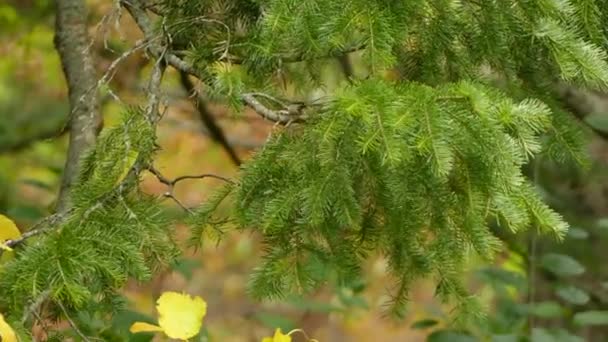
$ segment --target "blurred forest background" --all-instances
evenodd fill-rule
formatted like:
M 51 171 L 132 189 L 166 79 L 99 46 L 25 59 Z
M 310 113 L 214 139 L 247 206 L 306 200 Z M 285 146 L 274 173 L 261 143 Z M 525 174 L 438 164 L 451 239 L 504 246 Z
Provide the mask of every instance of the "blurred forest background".
M 608 334 L 608 299 L 608 95 L 565 89 L 564 96 L 579 116 L 581 125 L 588 137 L 589 167 L 585 169 L 556 165 L 543 160 L 534 160 L 527 171 L 548 203 L 565 217 L 572 227 L 563 243 L 529 234 L 512 235 L 503 231 L 495 231 L 508 247 L 492 265 L 473 261 L 466 277 L 472 291 L 482 297 L 488 311 L 488 325 L 470 328 L 476 333 L 495 336 L 496 341 L 517 341 L 517 336 L 530 333 L 533 341 L 607 341 Z M 417 284 L 411 295 L 411 303 L 406 321 L 398 324 L 382 318 L 381 305 L 386 298 L 385 265 L 381 258 L 370 258 L 365 281 L 348 288 L 326 288 L 309 298 L 294 298 L 282 303 L 257 303 L 249 299 L 245 291 L 247 278 L 261 253 L 256 235 L 232 233 L 217 244 L 207 243 L 200 251 L 188 250 L 180 262 L 147 284 L 132 283 L 124 292 L 132 310 L 115 318 L 117 329 L 127 329 L 131 322 L 143 316 L 154 317 L 154 301 L 162 291 L 175 290 L 200 295 L 210 304 L 205 324 L 206 334 L 216 341 L 254 341 L 280 325 L 285 331 L 298 326 L 320 341 L 474 341 L 461 333 L 443 330 L 449 311 L 433 299 L 434 287 L 424 283 Z M 65 128 L 68 111 L 67 90 L 58 55 L 54 47 L 53 5 L 51 0 L 5 0 L 0 3 L 0 212 L 12 218 L 24 229 L 51 212 L 57 192 L 67 147 Z M 188 86 L 173 69 L 168 75 L 163 90 L 169 107 L 159 126 L 160 153 L 155 166 L 169 178 L 190 174 L 212 173 L 228 177 L 236 175 L 238 162 L 246 160 L 265 142 L 274 125 L 251 112 L 233 113 L 227 108 L 209 103 L 197 107 L 197 101 L 189 96 Z M 97 73 L 101 76 L 113 61 L 142 35 L 127 16 L 101 24 L 113 5 L 111 0 L 90 0 L 90 36 L 96 38 L 90 47 L 95 58 Z M 123 104 L 140 104 L 149 61 L 141 53 L 131 56 L 120 64 L 111 82 L 103 89 L 102 110 L 105 128 L 115 124 Z M 204 201 L 221 182 L 212 179 L 181 181 L 174 194 L 185 206 L 192 207 Z M 223 131 L 232 151 L 217 143 L 202 118 L 201 110 L 206 110 Z M 144 180 L 144 190 L 161 196 L 168 189 L 151 176 Z M 344 77 L 338 61 L 326 78 L 337 81 Z M 166 210 L 177 216 L 184 212 L 172 201 L 166 201 Z M 137 340 L 150 340 L 151 336 L 138 336 Z

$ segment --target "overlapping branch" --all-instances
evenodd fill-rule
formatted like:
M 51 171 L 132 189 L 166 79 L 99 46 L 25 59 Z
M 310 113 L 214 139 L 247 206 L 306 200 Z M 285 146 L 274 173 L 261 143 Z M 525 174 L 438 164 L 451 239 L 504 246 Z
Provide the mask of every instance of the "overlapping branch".
M 286 124 L 305 121 L 308 117 L 304 112 L 305 104 L 299 103 L 289 104 L 278 110 L 269 108 L 256 99 L 254 94 L 241 94 L 242 101 L 254 110 L 259 115 L 269 120 L 282 124 Z M 184 72 L 197 78 L 203 82 L 206 78 L 189 63 L 173 53 L 169 50 L 163 50 L 160 43 L 149 44 L 148 51 L 157 58 L 162 58 L 170 65 L 180 71 Z M 133 18 L 137 25 L 143 33 L 146 40 L 156 40 L 152 24 L 143 4 L 136 0 L 123 0 L 122 3 Z

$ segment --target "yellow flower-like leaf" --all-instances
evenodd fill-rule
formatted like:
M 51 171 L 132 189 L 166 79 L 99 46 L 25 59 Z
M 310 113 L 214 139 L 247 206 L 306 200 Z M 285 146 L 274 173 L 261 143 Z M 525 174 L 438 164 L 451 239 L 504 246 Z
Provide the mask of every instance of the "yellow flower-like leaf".
M 158 326 L 142 322 L 136 322 L 131 326 L 130 331 L 134 333 L 139 332 L 154 332 L 163 331 L 169 338 L 176 339 L 186 340 L 197 335 L 201 328 L 206 311 L 207 304 L 203 299 L 197 296 L 193 298 L 186 294 L 182 294 L 174 292 L 164 292 L 157 301 L 157 310 L 159 314 Z
M 144 322 L 136 322 L 131 325 L 130 329 L 129 329 L 131 333 L 148 332 L 162 332 L 163 330 L 162 328 L 156 325 L 151 324 Z
M 13 254 L 12 250 L 8 246 L 4 245 L 4 242 L 21 237 L 21 233 L 15 224 L 12 220 L 5 216 L 0 214 L 0 249 L 2 249 L 2 256 L 0 259 L 0 264 L 5 262 L 12 258 Z
M 5 342 L 16 342 L 18 341 L 16 335 L 14 331 L 11 327 L 4 319 L 3 315 L 1 313 L 0 316 L 0 341 Z
M 262 342 L 291 342 L 292 340 L 291 336 L 287 335 L 288 334 L 283 334 L 280 328 L 277 328 L 273 337 L 267 337 L 263 338 Z

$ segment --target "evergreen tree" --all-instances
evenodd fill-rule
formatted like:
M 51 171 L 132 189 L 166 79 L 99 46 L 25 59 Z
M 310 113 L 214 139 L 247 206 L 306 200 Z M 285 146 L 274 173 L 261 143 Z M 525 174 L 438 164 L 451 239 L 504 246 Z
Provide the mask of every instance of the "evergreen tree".
M 423 277 L 436 280 L 438 297 L 455 305 L 462 319 L 482 312 L 459 278 L 472 252 L 489 260 L 502 245 L 487 226 L 495 223 L 513 232 L 532 229 L 562 237 L 568 227 L 562 218 L 543 202 L 521 169 L 540 153 L 559 162 L 584 164 L 582 133 L 557 94 L 560 82 L 591 89 L 605 90 L 608 79 L 606 39 L 607 2 L 592 0 L 495 0 L 473 1 L 433 0 L 169 0 L 147 3 L 141 0 L 123 0 L 119 5 L 133 17 L 145 36 L 145 45 L 137 45 L 124 55 L 145 48 L 153 61 L 147 103 L 140 108 L 126 108 L 121 125 L 103 131 L 95 144 L 81 157 L 78 178 L 69 189 L 69 205 L 35 226 L 32 240 L 8 242 L 19 247 L 15 259 L 0 268 L 0 312 L 8 313 L 10 322 L 25 329 L 43 312 L 52 317 L 75 310 L 103 316 L 120 308 L 117 293 L 129 277 L 144 281 L 160 267 L 172 261 L 178 252 L 158 199 L 143 194 L 137 186 L 143 172 L 152 171 L 163 183 L 175 185 L 153 169 L 159 113 L 159 88 L 165 68 L 173 68 L 199 79 L 208 98 L 230 105 L 237 114 L 247 107 L 278 124 L 266 145 L 242 167 L 239 179 L 231 180 L 210 199 L 187 216 L 194 247 L 230 229 L 256 230 L 265 240 L 265 257 L 250 279 L 250 293 L 256 298 L 280 298 L 291 293 L 306 293 L 329 281 L 348 283 L 360 277 L 362 262 L 370 255 L 380 254 L 387 258 L 394 285 L 387 312 L 402 318 L 410 284 Z M 335 85 L 327 83 L 326 71 L 337 68 L 341 60 L 346 77 Z M 220 204 L 231 208 L 227 217 L 217 213 Z

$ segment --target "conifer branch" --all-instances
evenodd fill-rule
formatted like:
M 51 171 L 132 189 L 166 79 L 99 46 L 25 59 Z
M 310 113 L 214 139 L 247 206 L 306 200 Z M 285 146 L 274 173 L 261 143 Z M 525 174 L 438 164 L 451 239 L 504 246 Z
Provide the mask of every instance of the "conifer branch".
M 0 154 L 16 152 L 29 147 L 30 146 L 35 143 L 49 139 L 57 138 L 61 136 L 69 131 L 69 127 L 67 123 L 63 121 L 53 125 L 53 127 L 46 128 L 32 134 L 26 134 L 20 135 L 13 140 L 4 145 L 0 145 Z
M 358 44 L 341 50 L 337 50 L 331 51 L 325 55 L 321 56 L 313 57 L 309 57 L 303 54 L 280 55 L 276 57 L 281 60 L 282 63 L 295 63 L 313 59 L 318 60 L 316 59 L 338 58 L 341 64 L 344 58 L 348 59 L 347 54 L 364 50 L 367 46 L 364 44 Z M 236 64 L 243 64 L 245 60 L 240 57 L 231 56 L 228 59 L 231 63 Z
M 156 125 L 160 117 L 158 113 L 158 109 L 160 100 L 160 85 L 164 71 L 164 63 L 160 60 L 155 63 L 148 87 L 148 103 L 145 114 L 148 121 L 152 125 Z M 34 236 L 47 232 L 64 222 L 72 213 L 74 208 L 67 207 L 62 210 L 41 220 L 28 231 L 23 234 L 20 238 L 6 241 L 4 245 L 11 248 Z M 110 199 L 125 192 L 128 187 L 127 185 L 133 182 L 138 176 L 142 168 L 143 161 L 138 159 L 131 168 L 124 180 L 119 183 L 115 189 L 105 196 L 100 199 L 88 209 L 84 213 L 83 217 L 86 218 L 92 211 L 106 203 Z
M 296 103 L 280 110 L 274 110 L 265 106 L 255 98 L 254 94 L 250 93 L 241 94 L 241 99 L 261 116 L 269 120 L 282 124 L 286 124 L 305 121 L 307 117 L 303 112 L 305 104 Z M 202 81 L 206 78 L 190 64 L 179 57 L 170 51 L 162 48 L 160 44 L 156 43 L 154 44 L 149 44 L 149 51 L 159 59 L 163 59 L 170 65 L 182 72 L 186 73 L 195 77 Z M 154 33 L 152 24 L 144 9 L 143 5 L 136 0 L 121 0 L 148 41 L 154 40 Z
M 18 245 L 26 240 L 30 238 L 47 232 L 60 223 L 71 213 L 71 209 L 69 209 L 63 213 L 57 213 L 46 217 L 41 220 L 33 226 L 27 232 L 23 233 L 21 237 L 16 239 L 8 240 L 3 244 L 6 246 L 12 248 Z
M 148 46 L 149 51 L 157 58 L 161 56 L 165 59 L 168 64 L 191 75 L 193 75 L 200 79 L 204 79 L 201 74 L 196 71 L 191 65 L 174 54 L 164 50 L 162 46 L 155 37 L 153 25 L 146 13 L 143 5 L 137 0 L 120 0 L 130 14 L 144 35 L 145 39 L 150 42 L 155 42 Z

